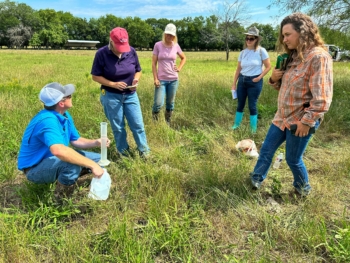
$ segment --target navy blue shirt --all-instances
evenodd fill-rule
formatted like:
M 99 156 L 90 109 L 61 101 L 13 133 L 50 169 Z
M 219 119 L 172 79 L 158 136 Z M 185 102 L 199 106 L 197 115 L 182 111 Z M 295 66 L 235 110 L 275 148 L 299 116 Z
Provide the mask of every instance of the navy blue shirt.
M 111 81 L 116 82 L 125 82 L 129 86 L 131 86 L 136 72 L 140 72 L 141 70 L 137 54 L 134 48 L 130 47 L 131 51 L 122 53 L 121 59 L 117 56 L 110 50 L 109 50 L 108 46 L 104 46 L 96 52 L 92 67 L 91 74 L 97 76 L 101 76 Z M 129 89 L 122 91 L 102 85 L 101 84 L 101 89 L 114 93 L 118 93 L 122 94 L 129 93 L 133 93 L 136 92 Z

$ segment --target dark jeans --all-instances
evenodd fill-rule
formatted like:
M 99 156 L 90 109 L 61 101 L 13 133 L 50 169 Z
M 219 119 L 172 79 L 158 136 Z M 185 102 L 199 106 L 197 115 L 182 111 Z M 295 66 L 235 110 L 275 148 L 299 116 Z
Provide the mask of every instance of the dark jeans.
M 238 98 L 237 112 L 243 112 L 244 110 L 245 105 L 247 97 L 248 97 L 248 103 L 250 114 L 251 115 L 256 115 L 258 114 L 257 109 L 257 102 L 263 86 L 263 79 L 257 82 L 253 82 L 252 80 L 259 76 L 244 76 L 240 74 L 239 76 L 237 88 L 237 100 Z

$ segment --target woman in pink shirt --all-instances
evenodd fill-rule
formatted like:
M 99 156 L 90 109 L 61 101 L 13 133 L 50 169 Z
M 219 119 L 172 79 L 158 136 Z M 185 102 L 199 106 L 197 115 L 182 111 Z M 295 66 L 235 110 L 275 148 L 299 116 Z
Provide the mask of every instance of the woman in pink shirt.
M 186 57 L 177 43 L 176 26 L 171 23 L 167 25 L 163 34 L 163 39 L 155 44 L 153 51 L 152 64 L 152 70 L 154 78 L 155 91 L 154 96 L 154 103 L 152 111 L 153 119 L 158 120 L 161 107 L 164 105 L 164 97 L 166 97 L 166 105 L 165 120 L 169 125 L 174 108 L 175 98 L 179 82 L 178 72 L 180 72 L 186 61 Z M 176 65 L 177 56 L 179 56 L 181 60 L 179 66 Z
M 254 189 L 259 188 L 266 177 L 275 153 L 282 143 L 285 142 L 285 147 L 286 161 L 293 174 L 294 179 L 293 183 L 296 193 L 303 195 L 308 195 L 311 189 L 308 176 L 308 172 L 303 161 L 303 155 L 313 132 L 317 129 L 325 114 L 328 110 L 332 101 L 333 89 L 333 77 L 332 58 L 326 50 L 318 29 L 316 25 L 309 16 L 301 13 L 294 13 L 284 18 L 281 23 L 278 42 L 280 47 L 288 56 L 285 68 L 281 69 L 274 69 L 269 82 L 279 92 L 278 99 L 278 108 L 260 151 L 259 158 L 253 172 L 249 175 Z

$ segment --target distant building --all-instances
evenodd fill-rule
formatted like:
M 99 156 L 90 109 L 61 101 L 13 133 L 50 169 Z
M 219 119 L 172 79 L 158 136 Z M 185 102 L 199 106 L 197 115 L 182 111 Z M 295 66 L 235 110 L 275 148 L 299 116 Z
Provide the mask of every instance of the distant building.
M 76 48 L 74 49 L 96 49 L 96 45 L 100 43 L 100 41 L 96 41 L 78 40 L 67 40 L 66 45 L 65 43 L 64 47 L 70 49 Z

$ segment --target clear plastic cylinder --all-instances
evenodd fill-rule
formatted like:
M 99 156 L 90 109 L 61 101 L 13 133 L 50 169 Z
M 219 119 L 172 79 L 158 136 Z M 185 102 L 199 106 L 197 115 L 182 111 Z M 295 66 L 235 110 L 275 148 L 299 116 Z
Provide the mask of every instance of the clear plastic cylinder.
M 107 122 L 102 122 L 100 123 L 101 135 L 101 159 L 99 162 L 100 165 L 103 166 L 107 166 L 110 162 L 107 158 Z

